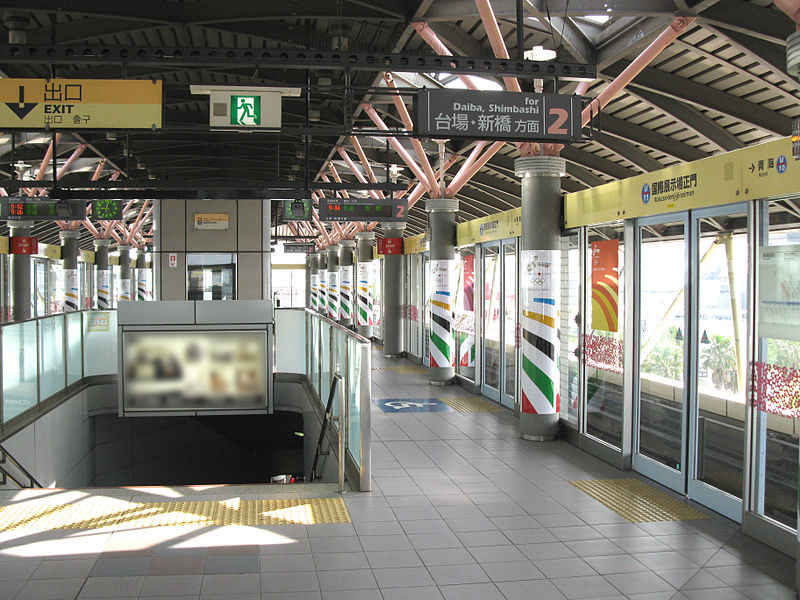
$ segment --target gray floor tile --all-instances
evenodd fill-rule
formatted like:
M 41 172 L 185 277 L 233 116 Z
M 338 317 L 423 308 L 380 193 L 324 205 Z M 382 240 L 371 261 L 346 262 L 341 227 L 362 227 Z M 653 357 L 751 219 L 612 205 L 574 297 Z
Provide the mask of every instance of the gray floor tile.
M 40 579 L 32 579 L 27 582 L 16 597 L 20 600 L 72 600 L 76 598 L 84 582 L 84 578 L 78 578 Z
M 331 590 L 348 590 L 371 589 L 377 588 L 377 583 L 370 568 L 360 570 L 350 570 L 343 572 L 319 572 L 318 576 L 320 588 L 323 592 Z
M 311 544 L 311 549 L 313 553 L 341 552 L 357 552 L 362 551 L 362 546 L 359 537 L 352 536 L 340 537 L 329 537 L 315 538 L 310 540 Z M 377 537 L 394 537 L 392 536 L 364 536 L 364 538 Z
M 356 569 L 365 569 L 370 567 L 364 552 L 358 552 L 354 553 L 332 553 L 316 554 L 313 561 L 317 571 L 345 570 Z
M 452 548 L 458 548 L 464 546 L 455 534 L 441 534 L 443 533 L 431 534 L 426 533 L 424 534 L 410 534 L 408 537 L 412 546 L 418 550 Z
M 42 560 L 10 560 L 0 562 L 0 581 L 8 580 L 29 579 L 38 567 Z
M 602 575 L 608 574 L 633 572 L 642 571 L 646 571 L 649 569 L 637 561 L 632 555 L 611 555 L 584 557 L 584 560 L 597 572 Z
M 544 576 L 530 561 L 524 560 L 521 561 L 482 563 L 481 566 L 484 571 L 492 581 L 497 582 L 518 581 L 540 579 L 544 579 Z
M 148 568 L 147 575 L 170 575 L 193 574 L 202 574 L 204 569 L 205 559 L 205 555 L 197 555 L 195 556 L 155 556 L 152 558 Z
M 317 592 L 320 590 L 316 571 L 306 571 L 304 572 L 278 573 L 269 573 L 261 576 L 261 588 L 262 592 L 277 593 L 294 593 Z
M 145 575 L 148 571 L 152 559 L 148 557 L 114 558 L 104 558 L 100 557 L 94 564 L 90 573 L 90 577 L 119 576 Z
M 263 592 L 259 595 L 260 600 L 321 600 L 322 597 L 320 592 L 315 591 L 313 592 Z
M 608 597 L 614 597 L 619 595 L 618 590 L 599 575 L 597 576 L 574 577 L 550 579 L 550 581 L 569 599 L 599 598 Z
M 565 558 L 561 559 L 534 560 L 533 563 L 548 579 L 597 575 L 597 574 L 586 562 L 579 558 Z
M 65 560 L 46 560 L 42 561 L 32 575 L 30 579 L 49 579 L 72 578 L 80 577 L 85 579 L 89 574 L 94 564 L 95 559 L 69 559 Z
M 201 590 L 203 579 L 203 575 L 198 574 L 196 575 L 164 575 L 150 576 L 146 577 L 140 594 L 141 597 L 149 597 L 158 598 L 185 595 L 192 595 L 197 596 Z
M 108 577 L 89 577 L 81 589 L 79 598 L 107 598 L 116 596 L 120 597 L 129 596 L 138 596 L 144 582 L 145 576 L 115 577 L 112 576 Z
M 489 546 L 469 547 L 468 550 L 479 564 L 498 562 L 504 562 L 524 560 L 525 557 L 515 546 L 509 545 L 502 546 Z
M 417 552 L 412 550 L 406 550 L 404 551 L 373 551 L 365 553 L 371 569 L 389 568 L 410 567 L 424 566 Z
M 260 555 L 260 569 L 262 573 L 281 573 L 301 571 L 312 571 L 315 569 L 314 556 L 310 554 L 294 554 L 290 555 Z M 327 556 L 327 554 L 321 554 L 317 556 Z M 336 556 L 335 553 L 330 555 Z
M 257 593 L 261 593 L 261 585 L 259 573 L 235 574 L 207 574 L 203 576 L 201 594 L 228 594 L 234 597 L 236 594 Z
M 565 597 L 557 587 L 551 582 L 547 580 L 538 580 L 534 581 L 517 581 L 497 584 L 504 596 L 508 600 L 563 600 Z
M 345 591 L 327 590 L 322 592 L 322 600 L 384 600 L 380 590 L 376 589 L 363 589 L 361 590 L 343 590 Z
M 610 574 L 604 576 L 611 584 L 625 594 L 643 593 L 669 591 L 674 591 L 674 588 L 663 579 L 654 573 L 650 572 L 637 572 L 633 573 Z
M 421 549 L 416 552 L 424 564 L 428 566 L 462 565 L 476 563 L 473 557 L 464 547 L 459 548 L 449 548 Z
M 454 534 L 464 546 L 470 547 L 481 546 L 495 546 L 510 545 L 511 541 L 500 531 L 472 531 L 468 532 L 461 532 Z
M 440 586 L 447 585 L 488 582 L 490 580 L 488 576 L 478 564 L 468 564 L 464 565 L 428 566 L 428 570 L 436 584 Z
M 381 590 L 384 600 L 443 600 L 443 597 L 437 587 L 431 586 L 425 587 L 395 588 Z
M 380 588 L 422 587 L 433 585 L 434 583 L 427 569 L 421 566 L 417 567 L 385 568 L 373 569 L 373 574 Z
M 479 583 L 477 584 L 449 585 L 440 587 L 440 591 L 446 600 L 504 600 L 503 596 L 495 584 L 487 583 Z
M 259 573 L 261 569 L 261 557 L 257 555 L 209 556 L 205 559 L 204 574 L 231 574 L 254 573 Z

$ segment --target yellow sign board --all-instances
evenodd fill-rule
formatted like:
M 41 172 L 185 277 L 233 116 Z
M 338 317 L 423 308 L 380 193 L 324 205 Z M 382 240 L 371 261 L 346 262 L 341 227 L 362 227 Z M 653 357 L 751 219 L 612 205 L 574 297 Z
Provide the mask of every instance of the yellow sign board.
M 792 157 L 792 137 L 766 143 L 744 149 L 740 151 L 742 161 L 742 178 L 743 198 L 748 199 L 758 199 L 789 194 L 800 192 L 800 163 Z
M 427 240 L 425 234 L 420 234 L 415 236 L 409 237 L 404 239 L 404 254 L 414 254 L 423 252 L 427 250 Z
M 40 244 L 40 254 L 43 254 L 47 258 L 54 260 L 61 260 L 61 246 L 58 245 Z
M 24 79 L 0 79 L 0 129 L 18 128 L 27 129 L 95 129 L 99 128 L 120 129 L 157 129 L 162 127 L 162 82 L 147 80 Z
M 461 246 L 483 242 L 518 237 L 522 235 L 522 220 L 521 207 L 466 222 L 457 224 L 457 246 Z
M 227 230 L 229 227 L 229 213 L 194 213 L 194 230 Z

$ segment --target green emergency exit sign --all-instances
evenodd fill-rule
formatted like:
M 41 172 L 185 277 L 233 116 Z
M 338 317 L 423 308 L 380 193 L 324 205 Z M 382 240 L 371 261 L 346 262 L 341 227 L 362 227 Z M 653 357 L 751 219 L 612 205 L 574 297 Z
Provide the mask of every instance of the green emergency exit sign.
M 261 126 L 261 99 L 260 95 L 231 95 L 231 108 L 230 113 L 231 121 L 231 125 L 254 126 Z

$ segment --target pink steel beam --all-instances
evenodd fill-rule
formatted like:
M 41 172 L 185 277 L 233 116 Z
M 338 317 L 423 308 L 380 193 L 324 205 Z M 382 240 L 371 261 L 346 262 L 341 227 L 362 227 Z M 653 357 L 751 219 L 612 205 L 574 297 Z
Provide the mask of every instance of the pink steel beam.
M 363 175 L 347 152 L 341 147 L 337 148 L 338 153 L 347 164 L 360 183 L 368 183 L 367 178 Z M 369 193 L 372 198 L 379 199 L 383 196 L 378 194 L 376 190 L 370 190 Z
M 61 137 L 61 133 L 57 133 L 54 139 L 49 144 L 34 180 L 38 181 L 42 180 L 53 155 L 54 149 L 54 141 L 56 146 Z M 27 190 L 28 196 L 34 196 L 36 188 L 31 188 Z
M 140 211 L 131 227 L 127 237 L 127 242 L 130 243 L 133 241 L 134 237 L 143 223 L 149 216 L 152 212 L 152 206 L 147 210 L 150 201 L 146 199 L 141 207 Z
M 800 0 L 774 0 L 774 4 L 794 21 L 800 30 Z
M 388 140 L 398 153 L 403 161 L 411 170 L 419 180 L 425 184 L 427 189 L 432 192 L 436 191 L 436 186 L 431 187 L 431 184 L 427 180 L 425 173 L 422 169 L 394 136 L 389 136 Z M 371 118 L 378 128 L 382 130 L 388 130 L 389 128 L 380 117 L 375 110 L 370 104 L 364 103 L 362 107 L 367 115 Z
M 445 56 L 453 56 L 450 51 L 438 37 L 434 31 L 424 22 L 416 22 L 411 24 L 416 31 L 437 54 Z M 473 80 L 471 76 L 465 75 L 458 75 L 459 79 L 463 82 L 468 89 L 475 90 L 480 89 Z
M 623 89 L 671 43 L 693 23 L 695 17 L 676 17 L 665 30 L 614 79 L 582 112 L 582 125 L 584 126 L 588 124 L 592 116 L 605 106 Z
M 445 196 L 449 198 L 454 197 L 473 176 L 505 145 L 505 142 L 499 141 L 493 143 L 483 154 L 482 156 L 466 169 L 461 168 L 446 189 Z
M 426 176 L 429 186 L 435 189 L 437 185 L 436 177 L 427 155 L 419 139 L 412 137 L 410 141 L 414 149 L 420 164 Z M 406 106 L 400 95 L 396 94 L 393 97 L 394 103 L 403 123 L 408 131 L 414 131 L 413 122 Z M 397 90 L 391 73 L 385 73 L 384 78 L 388 87 L 393 90 Z
M 483 24 L 494 53 L 497 58 L 509 59 L 509 55 L 498 24 L 497 19 L 490 4 L 489 0 L 475 0 Z M 521 87 L 516 77 L 503 77 L 507 91 L 521 92 Z
M 367 157 L 357 137 L 353 135 L 350 139 L 363 166 L 371 182 L 377 183 L 377 178 Z M 385 197 L 383 192 L 379 190 L 373 190 L 377 193 L 377 197 L 381 199 Z

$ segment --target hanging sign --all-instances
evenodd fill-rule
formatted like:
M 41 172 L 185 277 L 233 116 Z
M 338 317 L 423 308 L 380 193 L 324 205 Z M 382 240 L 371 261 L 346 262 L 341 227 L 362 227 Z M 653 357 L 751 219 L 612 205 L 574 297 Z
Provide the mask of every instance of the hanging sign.
M 581 112 L 584 103 L 580 96 L 560 94 L 543 94 L 514 92 L 436 89 L 421 89 L 415 102 L 414 135 L 441 138 L 464 137 L 491 140 L 570 142 L 582 140 Z
M 295 253 L 310 254 L 316 252 L 316 244 L 312 243 L 300 243 L 288 244 L 288 243 L 283 245 L 283 253 Z
M 356 199 L 337 199 L 319 198 L 319 217 L 321 221 L 341 221 L 345 222 L 366 221 L 407 222 L 408 199 L 380 199 L 376 200 Z
M 162 127 L 162 82 L 153 80 L 61 79 L 0 79 L 0 128 L 50 129 L 158 129 Z
M 800 160 L 800 119 L 795 119 L 793 123 L 792 138 L 792 148 L 793 156 L 795 160 Z
M 592 329 L 613 332 L 618 332 L 618 303 L 619 281 L 618 269 L 619 263 L 618 240 L 610 239 L 591 243 L 591 277 Z
M 81 221 L 86 219 L 86 201 L 80 200 L 43 201 L 18 197 L 0 198 L 0 220 L 17 221 L 21 220 L 42 221 L 51 220 Z

